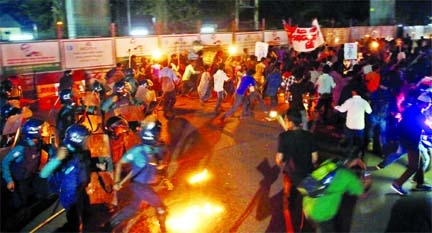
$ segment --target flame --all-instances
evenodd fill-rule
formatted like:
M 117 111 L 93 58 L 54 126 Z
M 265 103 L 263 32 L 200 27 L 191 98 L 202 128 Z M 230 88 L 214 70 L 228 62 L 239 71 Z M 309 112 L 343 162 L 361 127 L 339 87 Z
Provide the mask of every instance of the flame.
M 179 207 L 179 209 L 175 209 L 170 211 L 171 212 L 166 222 L 167 227 L 169 230 L 169 232 L 201 232 L 205 231 L 203 228 L 209 227 L 208 223 L 215 219 L 216 216 L 221 214 L 225 209 L 221 206 L 207 201 L 205 202 L 197 203 L 184 207 Z
M 190 185 L 191 184 L 194 184 L 202 182 L 208 179 L 209 177 L 208 171 L 209 170 L 205 169 L 203 171 L 192 176 L 191 177 L 189 180 Z

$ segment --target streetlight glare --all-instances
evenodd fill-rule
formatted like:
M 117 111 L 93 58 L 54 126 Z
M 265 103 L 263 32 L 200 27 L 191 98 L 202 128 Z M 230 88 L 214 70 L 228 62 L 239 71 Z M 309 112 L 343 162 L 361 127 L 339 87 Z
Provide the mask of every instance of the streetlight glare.
M 20 34 L 18 35 L 11 35 L 9 38 L 10 41 L 19 41 L 32 40 L 34 39 L 33 35 L 29 34 Z
M 156 49 L 152 52 L 152 56 L 154 60 L 159 60 L 162 56 L 163 54 L 161 50 L 160 49 Z
M 237 47 L 235 45 L 231 45 L 230 47 L 229 45 L 228 51 L 230 55 L 235 55 L 237 52 Z
M 213 33 L 215 32 L 215 28 L 211 26 L 203 26 L 200 31 L 202 32 L 200 33 Z
M 131 37 L 132 36 L 141 36 L 148 35 L 149 33 L 149 31 L 145 28 L 136 28 L 134 29 L 130 32 Z

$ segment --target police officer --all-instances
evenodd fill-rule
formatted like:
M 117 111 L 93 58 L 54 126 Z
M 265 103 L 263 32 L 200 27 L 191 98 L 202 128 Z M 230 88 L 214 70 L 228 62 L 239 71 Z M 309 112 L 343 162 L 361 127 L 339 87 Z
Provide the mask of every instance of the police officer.
M 65 133 L 67 128 L 76 122 L 76 105 L 73 100 L 72 90 L 70 89 L 65 89 L 60 91 L 59 95 L 60 103 L 63 105 L 57 115 L 56 124 L 56 129 L 58 138 L 59 138 L 61 142 L 64 138 Z
M 59 148 L 55 157 L 50 159 L 41 171 L 40 176 L 43 178 L 48 178 L 51 187 L 59 194 L 60 202 L 66 210 L 67 223 L 58 231 L 71 232 L 82 232 L 85 214 L 89 206 L 89 200 L 85 189 L 90 180 L 90 154 L 87 148 L 87 139 L 90 134 L 89 130 L 84 125 L 74 124 L 67 128 L 64 139 Z
M 7 184 L 8 190 L 12 192 L 12 207 L 16 209 L 27 206 L 29 204 L 30 196 L 35 193 L 42 197 L 44 197 L 48 189 L 44 189 L 38 177 L 39 167 L 41 164 L 41 151 L 44 150 L 50 154 L 54 153 L 54 148 L 49 144 L 44 143 L 42 139 L 43 133 L 42 133 L 45 122 L 37 119 L 28 119 L 22 127 L 23 134 L 16 146 L 6 155 L 2 162 L 2 175 Z
M 117 81 L 114 85 L 114 93 L 105 100 L 102 104 L 101 109 L 106 113 L 120 107 L 128 106 L 132 104 L 134 104 L 135 101 L 129 90 L 128 85 L 125 80 Z
M 159 222 L 161 231 L 166 233 L 165 221 L 167 210 L 161 199 L 150 185 L 155 182 L 157 171 L 157 166 L 163 159 L 164 151 L 164 147 L 159 144 L 159 141 L 161 129 L 161 123 L 156 120 L 144 124 L 140 132 L 141 139 L 142 143 L 133 147 L 127 151 L 116 165 L 115 174 L 115 181 L 114 190 L 120 190 L 122 186 L 127 180 L 131 179 L 130 188 L 132 194 L 130 198 L 130 204 L 114 217 L 110 224 L 114 227 L 138 212 L 141 202 L 145 201 L 155 208 Z M 122 165 L 131 163 L 131 172 L 121 180 L 122 169 Z

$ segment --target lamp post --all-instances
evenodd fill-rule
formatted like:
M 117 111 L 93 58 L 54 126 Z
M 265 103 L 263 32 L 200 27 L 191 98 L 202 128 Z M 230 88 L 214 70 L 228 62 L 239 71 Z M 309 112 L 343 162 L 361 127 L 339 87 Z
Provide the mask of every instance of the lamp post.
M 56 23 L 56 27 L 57 39 L 62 39 L 63 37 L 63 22 L 61 21 L 57 21 Z

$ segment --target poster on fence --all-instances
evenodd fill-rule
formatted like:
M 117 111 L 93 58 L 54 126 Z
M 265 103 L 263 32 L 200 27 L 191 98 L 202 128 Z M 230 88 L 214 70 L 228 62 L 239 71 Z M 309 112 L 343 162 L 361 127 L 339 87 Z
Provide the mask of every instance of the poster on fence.
M 274 30 L 272 31 L 265 31 L 264 36 L 264 42 L 268 43 L 270 45 L 287 45 L 288 43 L 287 33 L 284 31 L 278 31 Z
M 20 73 L 20 74 L 37 72 L 50 71 L 61 70 L 61 64 L 59 47 L 57 42 L 36 42 L 34 43 L 22 43 L 6 44 L 2 45 L 1 54 L 5 74 L 13 74 Z
M 349 40 L 350 36 L 350 32 L 349 28 L 322 28 L 321 30 L 327 45 L 331 46 L 342 45 L 345 43 L 351 42 Z
M 235 36 L 236 40 L 235 38 L 236 46 L 238 47 L 238 51 L 242 51 L 244 48 L 248 48 L 250 52 L 251 51 L 254 51 L 256 42 L 262 42 L 262 33 L 260 32 L 251 32 L 247 33 L 236 33 Z
M 107 66 L 114 66 L 114 59 L 113 46 L 112 39 L 101 39 L 99 40 L 69 40 L 61 41 L 62 47 L 62 52 L 64 55 L 64 69 L 73 69 L 94 67 Z
M 157 36 L 153 36 L 151 37 L 137 38 L 133 37 L 129 38 L 116 38 L 115 40 L 116 52 L 116 57 L 119 58 L 127 58 L 130 56 L 134 55 L 139 57 L 143 56 L 147 56 L 151 55 L 154 51 L 154 50 L 158 48 L 158 40 Z
M 185 35 L 172 35 L 162 36 L 161 39 L 161 46 L 164 51 L 168 53 L 177 53 L 177 54 L 183 51 L 191 51 L 193 48 L 194 42 L 196 43 L 199 39 L 197 34 L 189 34 Z
M 218 33 L 216 34 L 203 34 L 199 37 L 201 37 L 201 43 L 204 45 L 213 46 L 217 46 L 228 45 L 232 43 L 232 33 Z

